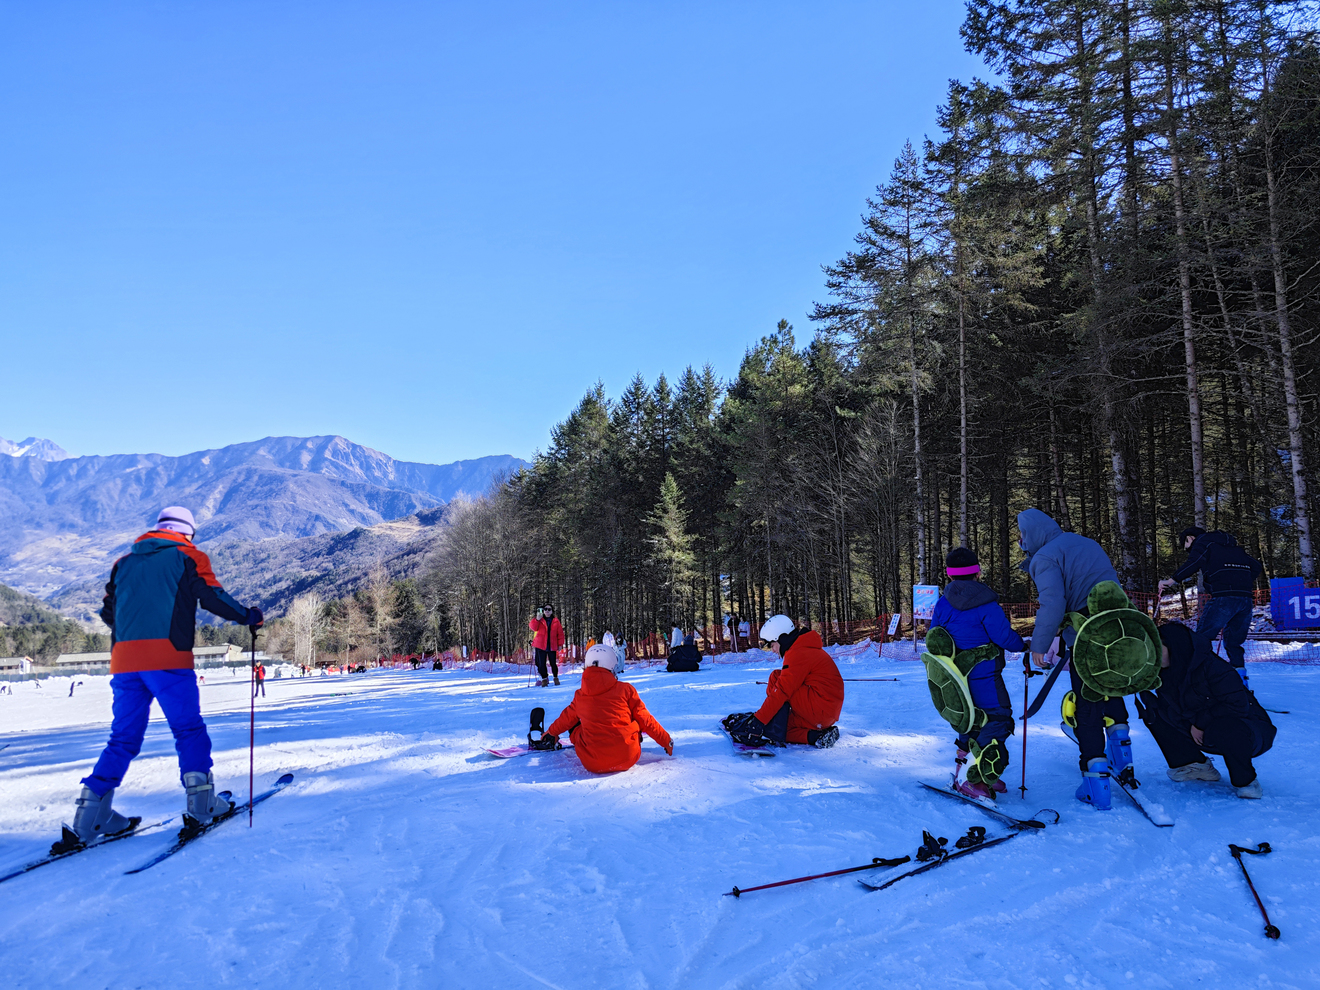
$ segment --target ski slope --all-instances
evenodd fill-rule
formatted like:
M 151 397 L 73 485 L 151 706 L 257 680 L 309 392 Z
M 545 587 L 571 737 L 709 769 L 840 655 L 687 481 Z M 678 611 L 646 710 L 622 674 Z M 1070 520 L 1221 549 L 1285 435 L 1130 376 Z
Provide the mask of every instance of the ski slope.
M 0 983 L 9 988 L 259 987 L 280 988 L 860 988 L 1193 987 L 1313 988 L 1320 985 L 1320 798 L 1313 761 L 1320 732 L 1320 669 L 1271 663 L 1251 664 L 1252 685 L 1281 728 L 1276 748 L 1258 763 L 1266 798 L 1243 802 L 1227 784 L 1171 784 L 1152 740 L 1134 719 L 1134 747 L 1144 792 L 1177 820 L 1174 829 L 1155 829 L 1116 793 L 1114 811 L 1099 813 L 1075 802 L 1076 749 L 1058 729 L 1055 698 L 1028 732 L 1028 798 L 1018 798 L 1020 736 L 1014 738 L 1005 809 L 1022 817 L 1048 806 L 1061 812 L 1060 824 L 872 893 L 847 876 L 727 898 L 728 890 L 914 853 L 924 828 L 953 840 L 977 824 L 1004 831 L 980 811 L 920 790 L 917 782 L 945 780 L 953 762 L 948 730 L 932 710 L 921 664 L 878 657 L 873 647 L 840 656 L 844 677 L 899 677 L 898 683 L 848 683 L 840 743 L 830 751 L 794 748 L 762 761 L 735 757 L 716 720 L 757 706 L 771 661 L 709 667 L 691 675 L 634 669 L 627 675 L 676 742 L 673 758 L 647 740 L 640 764 L 624 774 L 591 776 L 569 751 L 497 761 L 482 750 L 520 742 L 531 706 L 557 714 L 578 681 L 571 673 L 560 688 L 527 688 L 527 678 L 470 671 L 414 671 L 270 681 L 258 704 L 257 789 L 291 770 L 296 782 L 257 810 L 254 829 L 236 819 L 144 874 L 124 876 L 168 844 L 172 833 L 138 836 L 43 868 L 0 886 Z M 67 680 L 17 684 L 0 709 L 0 874 L 45 853 L 108 733 L 109 678 L 85 676 L 70 699 Z M 247 683 L 211 676 L 202 690 L 221 785 L 247 795 L 248 741 Z M 154 820 L 176 814 L 183 802 L 170 733 L 158 718 L 116 801 L 121 810 Z M 1226 845 L 1263 842 L 1276 850 L 1247 864 L 1283 939 L 1272 943 Z M 1021 666 L 1011 664 L 1006 679 L 1020 710 Z

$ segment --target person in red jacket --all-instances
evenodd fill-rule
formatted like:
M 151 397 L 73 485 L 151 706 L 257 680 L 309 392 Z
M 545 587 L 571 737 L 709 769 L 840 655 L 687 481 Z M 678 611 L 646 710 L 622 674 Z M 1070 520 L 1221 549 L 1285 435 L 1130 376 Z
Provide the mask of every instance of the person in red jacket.
M 729 715 L 722 723 L 735 741 L 747 745 L 809 744 L 819 748 L 830 748 L 839 739 L 839 733 L 835 724 L 841 712 L 845 693 L 843 681 L 835 663 L 825 651 L 820 635 L 810 630 L 799 630 L 788 616 L 776 615 L 767 620 L 760 632 L 769 649 L 783 659 L 783 667 L 769 675 L 765 701 L 757 712 Z
M 535 661 L 540 677 L 540 686 L 547 687 L 549 682 L 547 664 L 553 673 L 555 685 L 560 685 L 557 663 L 557 651 L 565 645 L 565 637 L 561 621 L 555 616 L 553 606 L 547 604 L 539 609 L 536 616 L 528 624 L 528 628 L 534 633 L 533 642 Z
M 560 733 L 567 731 L 583 766 L 593 773 L 606 773 L 626 770 L 636 764 L 640 756 L 642 732 L 650 736 L 671 756 L 673 752 L 673 742 L 666 730 L 650 714 L 633 685 L 619 680 L 616 673 L 620 661 L 614 648 L 597 643 L 586 652 L 581 686 L 570 703 L 547 730 L 546 735 L 554 742 Z

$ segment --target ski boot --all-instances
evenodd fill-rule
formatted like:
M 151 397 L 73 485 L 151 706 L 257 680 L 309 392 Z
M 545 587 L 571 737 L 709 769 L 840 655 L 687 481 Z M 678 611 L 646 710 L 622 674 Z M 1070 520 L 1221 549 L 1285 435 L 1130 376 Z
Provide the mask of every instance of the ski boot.
M 981 782 L 973 782 L 964 780 L 957 783 L 956 788 L 961 794 L 978 800 L 995 801 L 995 790 Z
M 100 838 L 114 836 L 133 830 L 141 821 L 140 817 L 129 818 L 112 809 L 114 788 L 99 797 L 91 789 L 84 785 L 76 803 L 76 808 L 72 827 L 65 826 L 61 840 L 52 846 L 51 854 L 55 855 L 78 848 Z
M 1089 804 L 1098 810 L 1111 810 L 1111 800 L 1110 766 L 1106 757 L 1096 757 L 1088 760 L 1087 769 L 1082 771 L 1082 782 L 1075 795 L 1079 801 Z
M 229 792 L 216 792 L 213 773 L 189 772 L 183 775 L 183 783 L 186 789 L 187 807 L 184 817 L 184 828 L 195 828 L 208 825 L 232 813 L 235 807 L 234 803 L 229 800 Z
M 556 672 L 553 676 L 555 686 L 560 686 L 560 681 L 559 676 Z
M 1128 725 L 1123 722 L 1106 726 L 1106 750 L 1112 777 L 1125 779 L 1134 778 L 1135 772 L 1133 768 L 1132 749 Z
M 841 738 L 837 726 L 831 726 L 823 730 L 808 730 L 808 743 L 816 748 L 821 749 L 831 748 Z
M 549 683 L 549 678 L 540 678 L 539 682 L 539 686 L 543 688 L 547 687 Z

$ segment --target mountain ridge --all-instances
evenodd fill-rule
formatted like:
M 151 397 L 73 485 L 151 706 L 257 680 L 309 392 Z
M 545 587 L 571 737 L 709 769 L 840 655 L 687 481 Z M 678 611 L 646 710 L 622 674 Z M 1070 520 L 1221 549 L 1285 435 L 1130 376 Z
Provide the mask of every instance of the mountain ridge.
M 48 460 L 33 455 L 0 457 L 0 516 L 10 524 L 0 530 L 0 583 L 47 600 L 75 618 L 91 622 L 86 592 L 72 610 L 61 603 L 62 591 L 88 581 L 103 581 L 113 560 L 153 523 L 158 510 L 167 503 L 189 506 L 198 521 L 197 543 L 205 545 L 300 539 L 372 526 L 441 507 L 458 495 L 478 496 L 498 478 L 516 472 L 526 462 L 506 454 L 436 465 L 402 461 L 334 434 L 314 437 L 273 437 L 175 456 L 152 454 L 95 455 Z

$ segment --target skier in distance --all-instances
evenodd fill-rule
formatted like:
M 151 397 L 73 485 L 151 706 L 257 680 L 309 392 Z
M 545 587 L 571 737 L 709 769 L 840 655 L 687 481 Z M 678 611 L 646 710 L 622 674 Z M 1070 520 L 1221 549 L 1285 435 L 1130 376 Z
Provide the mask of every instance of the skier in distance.
M 181 506 L 168 506 L 160 512 L 155 527 L 136 540 L 131 551 L 113 564 L 100 616 L 112 630 L 111 677 L 113 717 L 109 740 L 90 774 L 83 778 L 72 829 L 83 842 L 121 832 L 132 825 L 112 807 L 113 795 L 142 744 L 153 698 L 158 701 L 173 733 L 186 800 L 186 815 L 202 825 L 232 810 L 233 805 L 217 793 L 212 772 L 211 741 L 200 713 L 193 652 L 197 605 L 222 618 L 257 629 L 264 623 L 260 608 L 242 606 L 223 589 L 212 570 L 208 556 L 191 543 L 196 529 L 192 512 Z
M 557 651 L 563 648 L 565 641 L 565 635 L 561 622 L 555 614 L 553 606 L 546 604 L 537 610 L 536 616 L 528 622 L 528 627 L 533 633 L 534 656 L 540 679 L 540 687 L 547 687 L 549 682 L 548 666 L 553 675 L 556 687 L 560 684 L 557 662 Z

